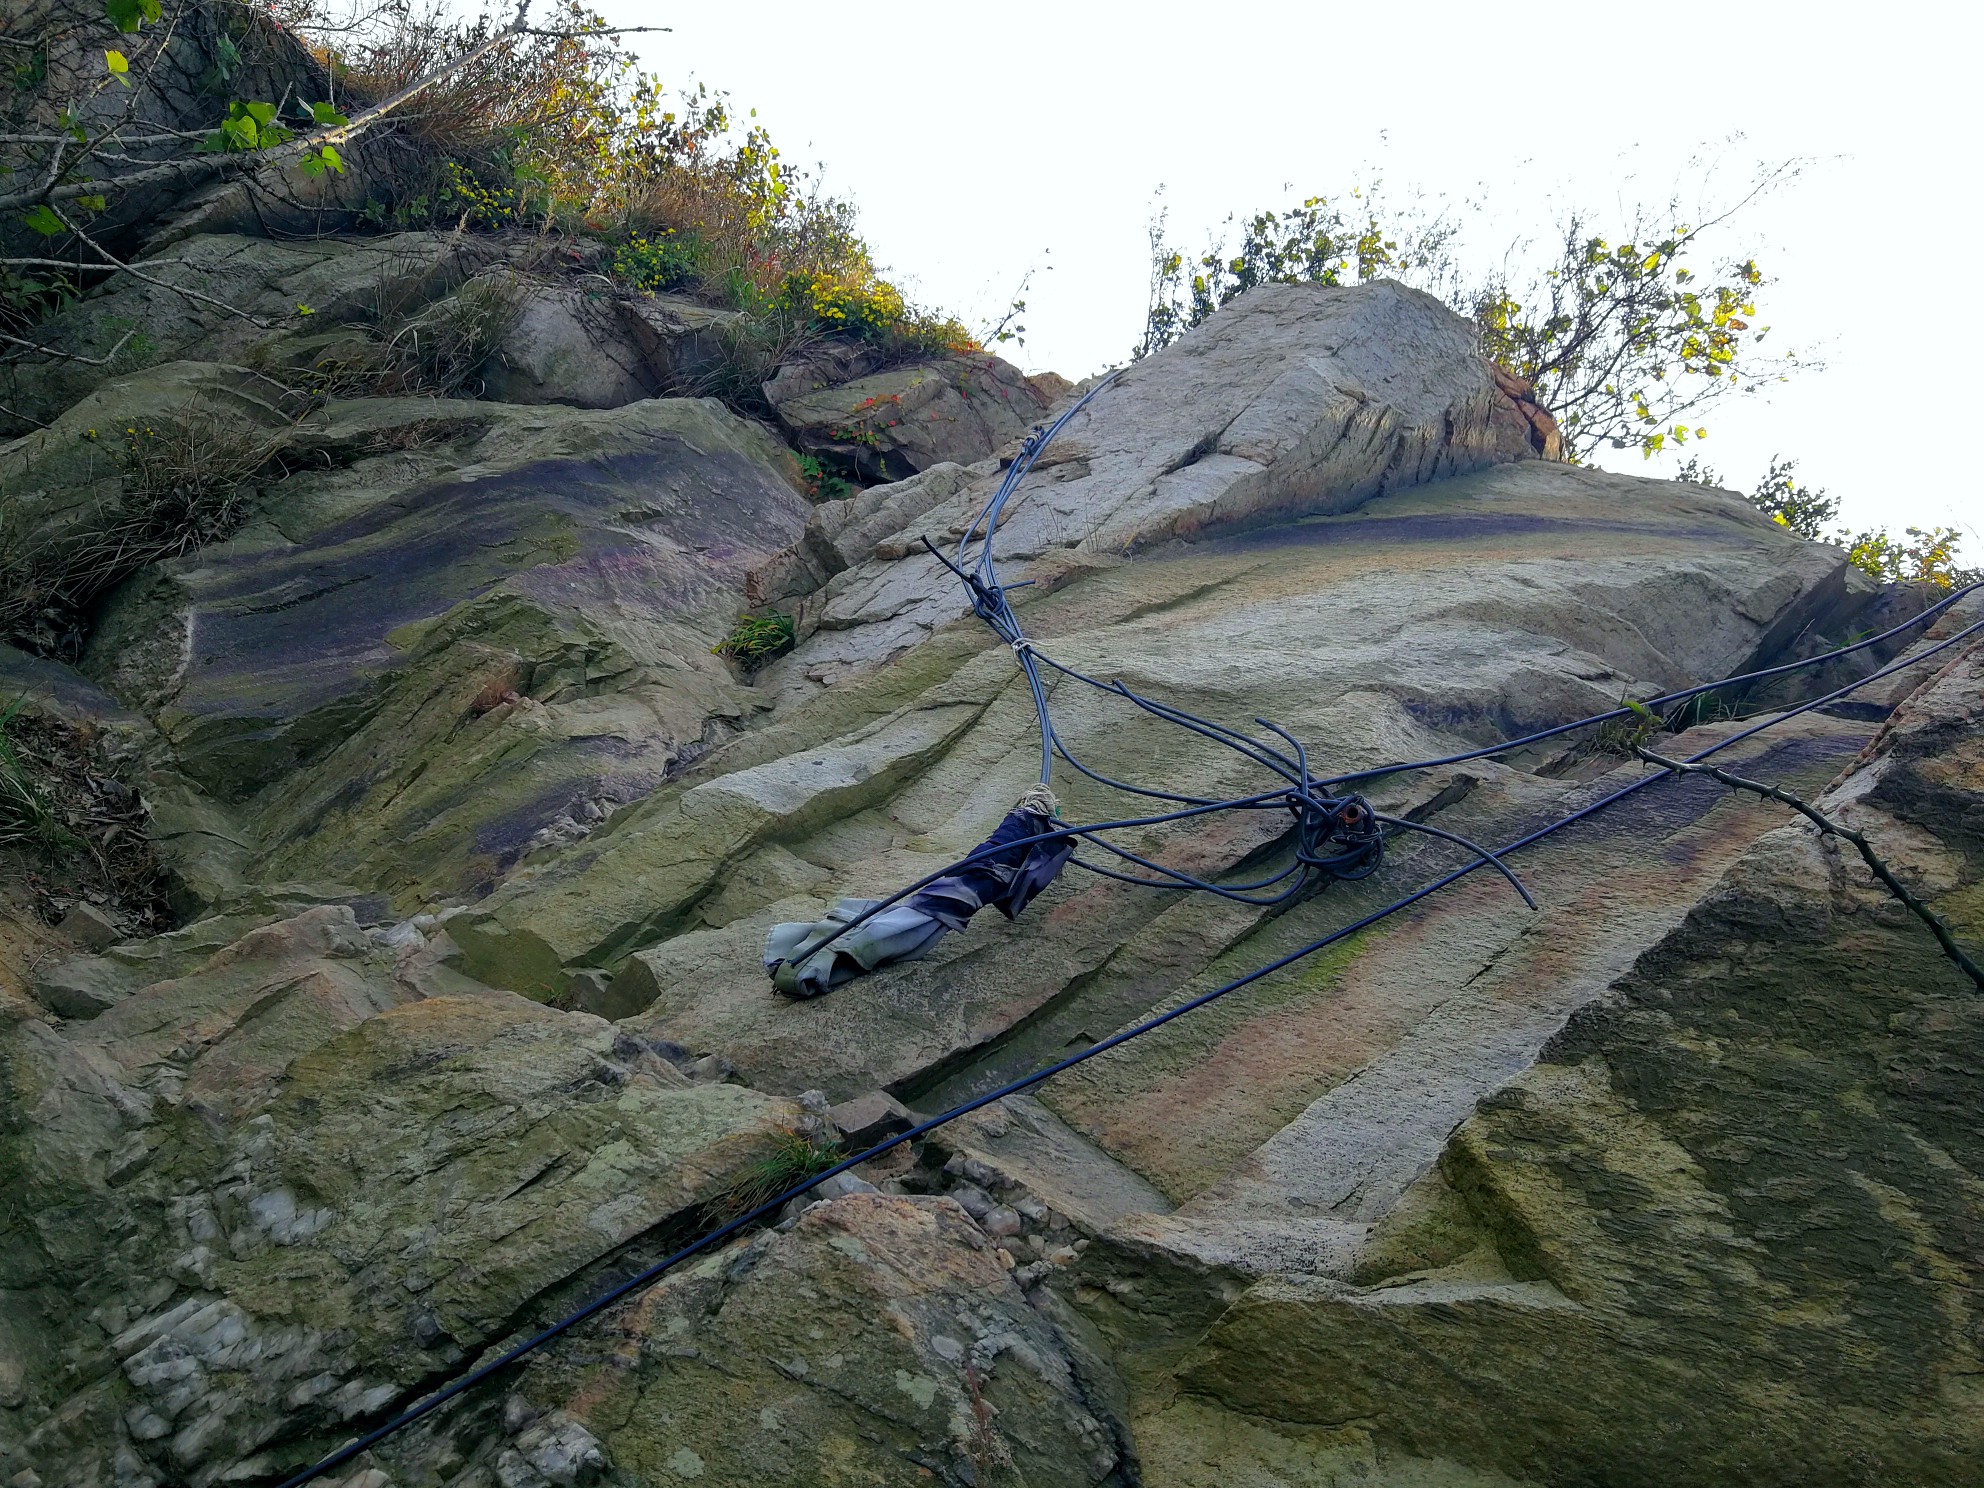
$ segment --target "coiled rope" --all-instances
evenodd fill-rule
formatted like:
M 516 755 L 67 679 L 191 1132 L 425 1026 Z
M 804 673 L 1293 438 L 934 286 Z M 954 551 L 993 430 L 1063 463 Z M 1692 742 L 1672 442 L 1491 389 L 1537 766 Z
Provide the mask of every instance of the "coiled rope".
M 353 1459 L 676 1268 L 778 1213 L 785 1205 L 840 1175 L 1010 1096 L 1017 1095 L 1275 973 L 1440 892 L 1487 865 L 1497 869 L 1534 909 L 1534 902 L 1504 860 L 1660 781 L 1678 778 L 1669 770 L 1650 773 L 1493 850 L 1453 833 L 1377 813 L 1357 794 L 1331 795 L 1330 788 L 1479 759 L 1733 687 L 1785 676 L 1881 645 L 1927 624 L 1984 584 L 1966 585 L 1899 626 L 1813 657 L 1690 687 L 1478 749 L 1320 778 L 1312 776 L 1305 747 L 1283 728 L 1257 719 L 1286 749 L 1135 693 L 1119 681 L 1104 683 L 1046 657 L 1026 637 L 1005 596 L 993 563 L 993 540 L 1003 508 L 1045 447 L 1114 377 L 1093 387 L 1045 430 L 1036 429 L 959 546 L 956 561 L 937 555 L 964 584 L 974 612 L 1011 646 L 1032 694 L 1042 739 L 1041 786 L 1049 786 L 1055 757 L 1100 784 L 1178 806 L 1178 810 L 1050 829 L 1039 839 L 1077 838 L 1160 876 L 1142 879 L 1075 858 L 1071 861 L 1103 877 L 1158 888 L 1209 892 L 1244 903 L 1270 907 L 1287 901 L 1320 880 L 1363 878 L 1381 866 L 1385 827 L 1418 831 L 1466 847 L 1474 859 L 1269 963 L 851 1155 L 681 1248 L 286 1480 L 279 1488 L 300 1488 Z M 1185 796 L 1113 780 L 1080 763 L 1054 728 L 1040 667 L 1043 663 L 1057 673 L 1128 701 L 1143 710 L 1218 743 L 1282 778 L 1281 786 L 1227 801 Z M 1216 885 L 1104 841 L 1100 833 L 1185 820 L 1229 810 L 1287 810 L 1295 819 L 1295 861 L 1284 871 L 1248 885 Z M 1692 764 L 1956 647 L 1984 631 L 1981 620 L 1924 649 L 1837 689 L 1764 719 L 1688 757 Z M 842 933 L 930 884 L 1010 847 L 1001 845 L 961 859 L 905 888 L 850 922 Z M 976 540 L 981 551 L 967 569 L 965 549 Z

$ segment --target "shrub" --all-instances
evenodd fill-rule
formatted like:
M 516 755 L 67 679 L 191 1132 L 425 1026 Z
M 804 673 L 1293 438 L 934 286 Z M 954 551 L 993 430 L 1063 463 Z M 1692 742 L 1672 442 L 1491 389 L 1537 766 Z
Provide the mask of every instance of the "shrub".
M 873 277 L 853 278 L 822 272 L 789 275 L 779 289 L 774 308 L 801 319 L 822 335 L 847 337 L 866 341 L 899 355 L 968 353 L 982 349 L 960 322 L 911 310 L 896 287 Z
M 1840 516 L 1840 501 L 1821 488 L 1811 488 L 1796 480 L 1796 461 L 1773 456 L 1765 475 L 1745 499 L 1799 537 L 1845 547 L 1848 562 L 1882 583 L 1920 582 L 1944 591 L 1979 579 L 1981 572 L 1957 566 L 1961 535 L 1959 528 L 1905 528 L 1906 540 L 1898 540 L 1885 530 L 1868 530 L 1853 534 L 1840 527 L 1828 534 L 1825 529 Z M 1693 457 L 1677 472 L 1676 480 L 1720 487 L 1719 474 Z
M 513 324 L 522 302 L 522 286 L 510 277 L 490 274 L 473 279 L 452 294 L 416 311 L 386 311 L 373 326 L 349 326 L 352 336 L 302 371 L 303 391 L 315 397 L 384 396 L 418 394 L 445 396 L 480 390 L 474 375 L 497 349 Z
M 853 495 L 857 489 L 844 473 L 830 465 L 819 457 L 811 455 L 800 455 L 797 460 L 810 494 L 817 501 L 843 500 Z
M 979 349 L 976 339 L 955 319 L 920 312 L 877 271 L 849 204 L 822 191 L 812 177 L 789 166 L 762 127 L 738 128 L 727 98 L 700 86 L 671 98 L 580 5 L 568 3 L 558 14 L 557 27 L 578 35 L 518 38 L 417 99 L 393 127 L 421 146 L 433 162 L 369 208 L 377 225 L 502 227 L 525 224 L 597 235 L 608 243 L 611 277 L 632 290 L 681 292 L 745 311 L 758 326 L 725 338 L 718 366 L 686 391 L 718 397 L 744 411 L 762 412 L 761 384 L 810 336 L 860 339 L 898 360 Z M 357 104 L 381 97 L 487 42 L 496 23 L 490 16 L 455 24 L 432 13 L 388 12 L 355 32 L 336 30 L 311 0 L 297 0 L 289 21 L 302 35 L 323 37 L 318 53 Z
M 1979 580 L 1979 570 L 1961 568 L 1956 561 L 1961 539 L 1960 529 L 1940 527 L 1926 529 L 1911 527 L 1905 528 L 1905 540 L 1896 539 L 1886 530 L 1865 531 L 1849 536 L 1842 532 L 1840 538 L 1847 548 L 1848 561 L 1875 579 L 1888 583 L 1919 582 L 1944 591 Z
M 785 362 L 802 355 L 821 338 L 805 324 L 775 312 L 750 316 L 717 327 L 713 333 L 714 355 L 706 368 L 678 389 L 689 396 L 717 398 L 745 414 L 768 415 L 772 412 L 762 388 Z
M 797 1184 L 834 1166 L 843 1159 L 839 1144 L 796 1131 L 782 1131 L 768 1141 L 760 1155 L 747 1165 L 729 1187 L 709 1205 L 711 1217 L 721 1222 L 727 1222 L 764 1205 Z
M 614 276 L 632 287 L 649 291 L 665 291 L 694 283 L 704 259 L 699 239 L 692 233 L 681 233 L 666 228 L 654 240 L 634 232 L 612 253 L 611 268 Z

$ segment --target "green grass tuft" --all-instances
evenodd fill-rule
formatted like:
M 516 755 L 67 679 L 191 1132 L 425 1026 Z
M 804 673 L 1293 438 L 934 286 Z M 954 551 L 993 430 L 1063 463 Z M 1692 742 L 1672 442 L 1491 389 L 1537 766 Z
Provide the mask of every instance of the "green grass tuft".
M 726 1223 L 761 1206 L 800 1183 L 827 1170 L 842 1160 L 843 1154 L 838 1141 L 824 1141 L 799 1131 L 784 1131 L 773 1138 L 766 1147 L 710 1205 L 712 1216 Z
M 763 615 L 742 617 L 714 651 L 735 661 L 748 672 L 756 670 L 792 649 L 796 638 L 796 620 L 791 616 L 778 611 Z

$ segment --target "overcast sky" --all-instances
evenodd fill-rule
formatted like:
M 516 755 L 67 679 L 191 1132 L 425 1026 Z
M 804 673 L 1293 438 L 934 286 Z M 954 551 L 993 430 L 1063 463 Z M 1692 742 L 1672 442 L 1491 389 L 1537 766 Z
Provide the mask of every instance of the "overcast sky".
M 1984 498 L 1967 458 L 1984 296 L 1961 265 L 1974 247 L 1979 23 L 1975 6 L 1898 4 L 1864 7 L 1740 3 L 1553 7 L 1425 3 L 1410 6 L 1001 4 L 850 10 L 775 0 L 739 7 L 610 0 L 612 19 L 674 27 L 640 49 L 668 82 L 705 81 L 756 113 L 789 160 L 823 164 L 828 188 L 855 201 L 877 256 L 918 300 L 980 322 L 995 316 L 1033 265 L 1023 363 L 1077 377 L 1123 359 L 1141 330 L 1148 276 L 1147 230 L 1160 188 L 1178 246 L 1196 249 L 1225 217 L 1382 178 L 1388 190 L 1479 201 L 1467 248 L 1486 262 L 1575 205 L 1612 221 L 1635 203 L 1735 197 L 1763 162 L 1810 159 L 1799 181 L 1745 212 L 1707 248 L 1754 253 L 1771 279 L 1758 305 L 1774 348 L 1800 347 L 1827 367 L 1711 412 L 1701 455 L 1746 490 L 1775 452 L 1798 458 L 1801 476 L 1831 489 L 1855 526 L 1954 523 L 1984 531 Z M 1668 475 L 1674 462 L 1611 453 L 1611 468 Z M 1984 561 L 1984 537 L 1972 536 L 1965 557 Z M 1707 184 L 1690 160 L 1716 162 Z

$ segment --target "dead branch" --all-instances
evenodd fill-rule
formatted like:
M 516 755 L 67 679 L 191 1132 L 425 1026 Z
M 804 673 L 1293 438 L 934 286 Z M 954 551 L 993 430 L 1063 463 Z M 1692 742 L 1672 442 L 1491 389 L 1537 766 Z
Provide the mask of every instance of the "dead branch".
M 1 332 L 0 340 L 17 347 L 58 359 L 94 366 L 108 366 L 116 357 L 136 332 L 135 328 L 127 331 L 103 357 L 95 358 L 62 351 Z
M 1634 751 L 1641 759 L 1677 774 L 1701 774 L 1738 790 L 1746 790 L 1789 807 L 1813 822 L 1824 835 L 1835 836 L 1854 845 L 1874 877 L 1899 901 L 1931 929 L 1947 957 L 1963 971 L 1980 990 L 1984 990 L 1984 972 L 1959 946 L 1943 920 L 1897 878 L 1862 834 L 1826 816 L 1784 789 L 1735 775 L 1703 763 L 1671 760 L 1639 746 Z
M 21 412 L 4 403 L 0 403 L 0 413 L 40 429 L 46 430 L 51 427 L 48 423 Z
M 143 282 L 179 295 L 191 301 L 208 305 L 248 322 L 260 329 L 269 329 L 271 324 L 243 310 L 201 292 L 170 283 L 145 273 L 118 258 L 100 245 L 65 214 L 58 212 L 63 224 L 77 239 L 88 246 L 102 261 L 101 266 L 127 274 Z

